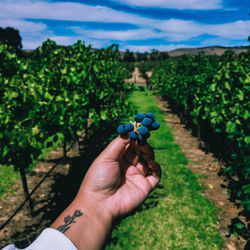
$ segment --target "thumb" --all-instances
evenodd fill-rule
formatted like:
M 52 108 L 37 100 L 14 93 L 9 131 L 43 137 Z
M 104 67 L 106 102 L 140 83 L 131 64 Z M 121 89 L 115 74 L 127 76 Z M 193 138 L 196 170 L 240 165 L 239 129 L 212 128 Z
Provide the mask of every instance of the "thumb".
M 130 142 L 130 139 L 126 137 L 127 138 L 122 137 L 118 136 L 120 137 L 115 138 L 104 150 L 101 154 L 100 157 L 103 161 L 103 159 L 107 160 L 119 160 L 122 154 L 126 147 Z

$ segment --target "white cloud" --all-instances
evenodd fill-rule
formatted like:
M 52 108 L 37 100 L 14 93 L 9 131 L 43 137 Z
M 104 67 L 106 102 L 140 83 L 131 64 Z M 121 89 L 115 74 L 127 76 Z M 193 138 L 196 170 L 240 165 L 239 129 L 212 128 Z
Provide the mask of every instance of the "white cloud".
M 102 29 L 94 30 L 87 30 L 80 27 L 71 27 L 76 33 L 80 35 L 84 35 L 96 39 L 105 39 L 123 41 L 136 40 L 159 39 L 163 39 L 167 41 L 174 42 L 178 42 L 185 41 L 198 36 L 205 34 L 223 37 L 228 39 L 241 40 L 248 37 L 250 24 L 250 21 L 239 21 L 232 23 L 222 24 L 208 25 L 199 23 L 192 21 L 187 21 L 175 19 L 171 19 L 169 20 L 163 21 L 156 24 L 152 22 L 152 26 L 147 28 L 142 27 L 137 29 L 129 30 L 114 31 L 100 30 Z M 156 28 L 161 31 L 156 32 L 155 29 Z
M 249 33 L 250 21 L 238 21 L 230 23 L 209 25 L 187 20 L 187 21 L 175 19 L 171 19 L 162 22 L 157 25 L 157 29 L 158 28 L 163 31 L 160 33 L 163 34 L 168 41 L 184 41 L 189 39 L 195 37 L 205 34 L 222 37 L 233 40 L 238 40 L 247 39 Z
M 180 41 L 187 40 L 193 37 L 198 36 L 203 33 L 204 33 L 204 25 L 193 21 L 185 20 L 173 19 L 169 19 L 158 23 L 156 26 L 158 29 L 162 30 L 167 40 L 172 41 Z
M 62 45 L 71 45 L 79 40 L 78 37 L 66 36 L 54 36 L 56 35 L 49 37 L 49 39 L 55 41 L 57 44 Z
M 144 40 L 152 38 L 160 38 L 163 36 L 158 32 L 156 32 L 152 29 L 143 29 L 145 28 L 140 29 L 126 30 L 116 31 L 112 31 L 102 30 L 100 29 L 96 30 L 84 29 L 78 26 L 79 27 L 71 27 L 73 31 L 80 35 L 86 35 L 87 33 L 87 36 L 96 39 L 101 39 L 116 40 L 120 41 L 137 40 Z
M 35 40 L 34 38 L 34 40 L 30 39 L 24 39 L 22 40 L 23 48 L 24 49 L 30 50 L 35 49 L 42 45 L 42 44 L 43 40 L 42 42 L 39 38 L 39 40 Z
M 194 21 L 185 20 L 175 19 L 169 19 L 158 23 L 156 27 L 164 31 L 178 33 L 191 33 L 189 32 L 195 33 L 199 33 L 200 31 L 200 27 L 203 25 Z
M 237 21 L 233 23 L 222 24 L 212 25 L 206 25 L 206 32 L 209 34 L 218 36 L 230 39 L 240 40 L 248 37 L 250 30 L 250 21 Z
M 69 2 L 50 2 L 40 1 L 22 0 L 18 1 L 16 0 L 8 1 L 4 0 L 0 2 L 0 18 L 6 18 L 27 19 L 27 18 L 34 19 L 66 20 L 71 21 L 84 21 L 97 22 L 113 23 L 115 22 L 140 24 L 147 23 L 150 19 L 145 18 L 135 15 L 123 12 L 113 10 L 113 9 L 103 6 L 93 6 L 79 3 Z
M 211 10 L 218 9 L 222 8 L 222 0 L 111 0 L 119 3 L 123 3 L 127 5 L 139 7 L 149 7 L 158 8 L 177 9 L 182 10 L 186 9 L 197 10 Z
M 24 32 L 39 32 L 43 31 L 47 29 L 47 25 L 40 22 L 36 22 L 26 21 L 18 19 L 0 19 L 0 21 L 1 27 L 5 27 L 4 28 L 8 26 L 10 27 L 14 27 L 18 29 L 19 31 Z
M 86 42 L 87 46 L 89 44 L 94 48 L 102 48 L 109 47 L 111 44 L 109 40 L 95 40 L 87 39 Z

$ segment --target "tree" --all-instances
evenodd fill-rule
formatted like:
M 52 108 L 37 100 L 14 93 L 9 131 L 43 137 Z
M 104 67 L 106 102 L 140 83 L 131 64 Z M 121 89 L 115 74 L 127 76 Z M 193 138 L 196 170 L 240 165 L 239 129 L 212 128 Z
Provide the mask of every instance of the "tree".
M 143 57 L 141 53 L 139 52 L 137 52 L 136 55 L 136 61 L 139 62 L 143 61 Z
M 0 43 L 6 44 L 10 46 L 12 46 L 12 48 L 16 50 L 20 50 L 22 49 L 22 45 L 21 41 L 22 39 L 20 35 L 18 30 L 11 27 L 6 27 L 5 29 L 0 27 Z
M 155 49 L 152 49 L 150 56 L 150 60 L 154 61 L 158 60 L 159 56 L 159 51 Z
M 144 52 L 142 55 L 143 61 L 147 61 L 149 57 L 149 53 L 148 52 Z
M 133 52 L 131 52 L 127 49 L 124 54 L 123 59 L 123 61 L 128 62 L 134 62 L 135 61 L 135 57 Z

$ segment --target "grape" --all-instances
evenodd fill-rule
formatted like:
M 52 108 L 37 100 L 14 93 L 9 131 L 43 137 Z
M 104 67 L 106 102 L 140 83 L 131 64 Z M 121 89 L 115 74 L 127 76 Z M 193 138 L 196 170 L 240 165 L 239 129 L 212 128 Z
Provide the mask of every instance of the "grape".
M 134 125 L 130 123 L 129 123 L 125 125 L 125 128 L 126 132 L 129 132 L 134 130 Z
M 125 128 L 125 125 L 121 125 L 117 128 L 117 132 L 121 135 L 125 135 L 127 132 Z
M 137 132 L 133 131 L 131 131 L 129 135 L 129 137 L 131 140 L 135 140 L 139 137 L 138 136 Z
M 142 146 L 145 145 L 146 141 L 145 137 L 144 139 L 140 134 L 137 139 L 137 141 L 138 145 Z
M 150 137 L 150 133 L 149 131 L 145 134 L 141 136 L 145 139 L 146 139 Z
M 144 135 L 148 133 L 148 128 L 144 126 L 143 126 L 138 129 L 138 133 L 143 136 Z
M 152 120 L 156 119 L 155 118 L 155 115 L 152 113 L 146 113 L 145 115 L 146 117 L 151 119 Z
M 144 118 L 142 121 L 142 125 L 144 126 L 148 126 L 152 123 L 152 119 L 148 118 Z
M 156 130 L 160 127 L 160 123 L 159 122 L 155 120 L 155 115 L 152 113 L 147 113 L 145 114 L 141 113 L 137 113 L 134 118 L 135 118 L 136 123 L 131 123 L 131 122 L 125 125 L 124 124 L 120 125 L 117 129 L 117 131 L 121 136 L 125 135 L 129 135 L 129 138 L 133 141 L 137 140 L 138 145 L 143 146 L 146 142 L 147 144 L 147 140 L 150 136 L 150 131 L 152 130 Z
M 160 126 L 160 123 L 158 121 L 154 121 L 151 125 L 151 127 L 153 130 L 157 130 Z
M 145 115 L 141 113 L 137 113 L 139 114 L 136 114 L 134 118 L 136 122 L 142 122 L 142 121 L 145 117 Z

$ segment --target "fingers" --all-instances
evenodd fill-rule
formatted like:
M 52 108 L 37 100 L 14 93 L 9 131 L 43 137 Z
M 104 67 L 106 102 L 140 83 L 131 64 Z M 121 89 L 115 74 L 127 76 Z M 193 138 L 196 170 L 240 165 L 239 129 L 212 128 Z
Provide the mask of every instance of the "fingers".
M 153 160 L 149 160 L 148 162 L 143 161 L 139 161 L 136 166 L 137 168 L 143 176 L 146 176 L 152 174 L 156 176 L 157 177 L 161 177 L 161 168 L 159 164 L 160 163 L 158 163 Z
M 162 173 L 161 169 L 160 164 L 153 160 L 149 160 L 148 163 L 148 167 L 152 170 L 152 174 L 155 175 L 155 176 L 160 178 Z
M 143 176 L 147 176 L 149 172 L 149 169 L 146 163 L 141 161 L 136 165 L 136 167 L 140 172 Z
M 160 165 L 152 159 L 147 162 L 143 161 L 140 161 L 136 166 L 136 167 L 145 178 L 146 178 L 149 183 L 151 187 L 151 190 L 153 190 L 157 185 L 160 181 L 162 171 Z
M 120 137 L 115 138 L 104 150 L 101 154 L 100 157 L 103 159 L 107 159 L 117 161 L 120 159 L 120 158 L 122 154 L 123 156 L 125 148 L 127 151 L 129 147 L 129 143 L 131 142 L 129 138 L 125 138 L 118 136 Z
M 140 172 L 146 178 L 150 184 L 153 190 L 159 182 L 161 177 L 161 169 L 160 165 L 156 162 L 154 160 L 155 157 L 153 148 L 148 144 L 143 145 L 145 146 L 139 146 L 136 142 L 132 142 L 129 138 L 118 137 L 112 141 L 101 154 L 100 156 L 102 159 L 115 160 L 119 161 L 123 157 L 129 163 L 135 166 Z M 149 175 L 150 170 L 151 170 L 151 174 Z
M 124 154 L 124 159 L 130 164 L 137 166 L 137 165 L 139 161 L 140 161 L 142 165 L 144 161 L 145 162 L 147 166 L 148 162 L 149 162 L 150 165 L 150 160 L 153 160 L 154 158 L 154 151 L 152 147 L 148 144 L 146 144 L 143 146 L 139 146 L 136 142 L 132 142 L 127 149 L 125 155 Z
M 160 165 L 156 162 L 152 160 L 151 161 L 148 166 L 150 166 L 151 171 L 152 169 L 152 174 L 148 176 L 146 176 L 146 178 L 150 184 L 152 189 L 154 189 L 160 181 L 161 175 L 162 173 Z
M 148 144 L 143 145 L 145 146 L 139 146 L 140 149 L 142 153 L 142 158 L 147 161 L 147 160 L 152 159 L 156 158 L 155 157 L 153 148 Z
M 130 164 L 136 166 L 140 159 L 141 154 L 141 150 L 138 147 L 135 142 L 132 142 L 130 145 L 130 146 L 127 150 L 125 155 L 124 156 L 125 160 Z

